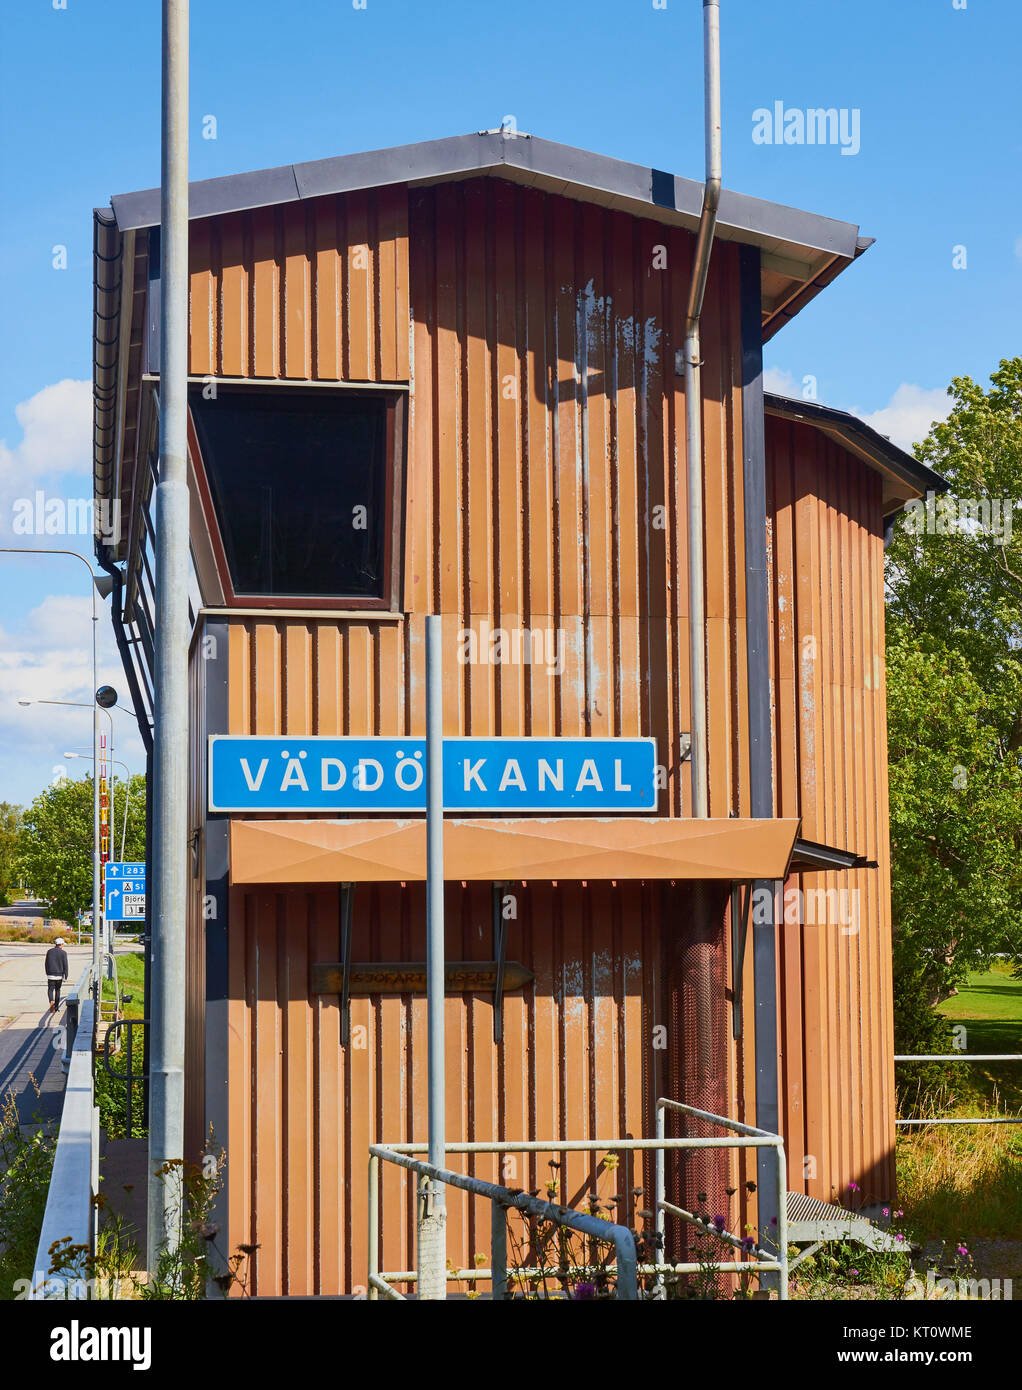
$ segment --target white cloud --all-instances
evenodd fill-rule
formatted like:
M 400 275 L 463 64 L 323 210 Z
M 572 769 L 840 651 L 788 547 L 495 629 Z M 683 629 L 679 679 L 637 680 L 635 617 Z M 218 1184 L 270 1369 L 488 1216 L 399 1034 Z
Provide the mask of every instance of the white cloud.
M 18 699 L 66 701 L 89 707 L 92 689 L 91 602 L 86 596 L 50 594 L 21 618 L 17 625 L 0 629 L 0 798 L 25 804 L 55 776 L 54 769 L 65 765 L 64 752 L 91 753 L 91 709 L 49 704 L 18 705 Z M 114 714 L 115 756 L 135 771 L 144 770 L 144 753 L 130 710 L 130 702 L 105 604 L 99 604 L 97 684 L 111 683 L 121 694 L 120 703 L 129 713 Z M 90 766 L 86 760 L 66 764 L 69 773 L 77 777 Z M 103 732 L 109 727 L 104 715 L 99 723 Z
M 72 472 L 90 473 L 92 394 L 92 384 L 86 380 L 64 379 L 41 390 L 15 407 L 15 415 L 24 435 L 21 442 L 12 448 L 5 439 L 0 441 L 0 480 L 7 484 Z
M 925 438 L 935 422 L 946 419 L 954 405 L 945 388 L 926 388 L 904 382 L 896 389 L 887 406 L 871 413 L 853 409 L 853 413 L 901 448 L 910 451 L 912 444 Z
M 796 397 L 801 395 L 801 385 L 790 371 L 772 366 L 764 369 L 763 378 L 764 390 L 769 393 L 789 397 Z

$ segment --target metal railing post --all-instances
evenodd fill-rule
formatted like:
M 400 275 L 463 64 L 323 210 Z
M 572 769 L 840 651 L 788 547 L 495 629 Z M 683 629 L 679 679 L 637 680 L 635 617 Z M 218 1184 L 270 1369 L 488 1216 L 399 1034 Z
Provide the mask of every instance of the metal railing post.
M 367 1296 L 370 1301 L 378 1301 L 378 1290 L 373 1279 L 379 1275 L 379 1158 L 374 1154 L 370 1154 L 368 1173 L 368 1272 L 369 1276 Z
M 445 995 L 445 954 L 443 808 L 442 617 L 426 617 L 426 824 L 427 846 L 426 884 L 427 904 L 427 1060 L 428 1158 L 433 1168 L 442 1168 L 445 1160 L 445 1052 L 444 1025 Z M 446 1197 L 443 1182 L 421 1181 L 418 1188 L 417 1257 L 419 1276 L 417 1295 L 420 1299 L 446 1300 Z
M 507 1265 L 507 1209 L 495 1199 L 491 1204 L 491 1296 L 494 1301 L 506 1300 L 508 1296 Z
M 666 1151 L 662 1146 L 657 1148 L 655 1155 L 655 1201 L 654 1206 L 657 1247 L 654 1258 L 656 1264 L 666 1263 L 666 1213 L 663 1206 L 666 1196 Z M 662 1101 L 658 1098 L 656 1106 L 656 1138 L 662 1142 L 666 1136 L 666 1112 Z M 658 1278 L 656 1287 L 657 1298 L 661 1300 L 666 1299 L 666 1286 L 661 1274 Z
M 777 1245 L 778 1259 L 781 1267 L 778 1275 L 780 1300 L 787 1301 L 789 1296 L 788 1281 L 787 1191 L 786 1158 L 783 1142 L 779 1141 L 776 1146 L 778 1187 Z

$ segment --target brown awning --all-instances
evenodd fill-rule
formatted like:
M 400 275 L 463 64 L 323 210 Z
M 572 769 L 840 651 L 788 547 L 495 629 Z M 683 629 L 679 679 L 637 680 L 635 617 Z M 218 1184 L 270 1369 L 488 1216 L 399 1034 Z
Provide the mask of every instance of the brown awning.
M 447 819 L 444 825 L 445 878 L 455 881 L 638 879 L 784 879 L 800 823 L 798 819 L 552 818 L 531 818 Z M 230 874 L 234 884 L 327 883 L 373 881 L 413 881 L 425 879 L 426 839 L 425 820 L 288 820 L 230 821 Z

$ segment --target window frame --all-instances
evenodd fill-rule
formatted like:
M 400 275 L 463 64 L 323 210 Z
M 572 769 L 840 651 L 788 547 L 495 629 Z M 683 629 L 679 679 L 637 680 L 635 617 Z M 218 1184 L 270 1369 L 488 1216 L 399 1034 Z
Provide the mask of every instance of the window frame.
M 407 401 L 408 386 L 399 382 L 367 387 L 366 383 L 311 382 L 307 381 L 285 382 L 267 378 L 231 379 L 215 378 L 216 391 L 242 395 L 247 391 L 265 394 L 276 392 L 297 393 L 307 397 L 331 394 L 378 400 L 382 395 L 385 406 L 384 509 L 381 597 L 307 595 L 303 594 L 270 595 L 235 590 L 189 399 L 188 418 L 188 446 L 206 527 L 223 592 L 225 607 L 275 610 L 300 609 L 401 613 L 401 595 L 404 481 L 406 459 Z M 188 387 L 212 384 L 210 378 L 189 376 Z

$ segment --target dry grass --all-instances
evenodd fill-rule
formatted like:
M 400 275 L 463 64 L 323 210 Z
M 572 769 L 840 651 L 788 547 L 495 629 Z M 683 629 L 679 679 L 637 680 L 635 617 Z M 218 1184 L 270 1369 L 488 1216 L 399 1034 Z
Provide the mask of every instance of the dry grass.
M 923 1127 L 900 1135 L 897 1142 L 899 1207 L 905 1210 L 905 1221 L 916 1240 L 1013 1237 L 1022 1231 L 1022 1126 L 996 1125 Z
M 52 945 L 59 935 L 69 941 L 71 929 L 66 923 L 55 923 L 44 927 L 42 918 L 32 922 L 22 922 L 15 919 L 0 919 L 0 941 L 13 942 L 25 942 Z

